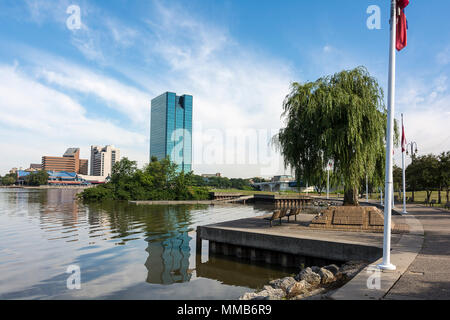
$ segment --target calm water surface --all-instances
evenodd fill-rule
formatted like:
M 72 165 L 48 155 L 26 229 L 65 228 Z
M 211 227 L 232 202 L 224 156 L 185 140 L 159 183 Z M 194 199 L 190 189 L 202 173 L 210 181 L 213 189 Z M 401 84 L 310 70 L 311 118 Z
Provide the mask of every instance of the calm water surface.
M 121 202 L 87 205 L 74 201 L 75 190 L 52 189 L 46 190 L 0 189 L 0 299 L 223 299 L 235 299 L 245 292 L 261 287 L 271 279 L 283 277 L 294 271 L 276 268 L 263 264 L 252 264 L 234 259 L 202 256 L 202 264 L 196 267 L 195 244 L 196 226 L 267 214 L 268 209 L 237 205 L 221 206 L 139 206 Z M 70 265 L 79 265 L 81 272 L 81 290 L 68 290 L 66 282 L 70 274 L 65 272 Z

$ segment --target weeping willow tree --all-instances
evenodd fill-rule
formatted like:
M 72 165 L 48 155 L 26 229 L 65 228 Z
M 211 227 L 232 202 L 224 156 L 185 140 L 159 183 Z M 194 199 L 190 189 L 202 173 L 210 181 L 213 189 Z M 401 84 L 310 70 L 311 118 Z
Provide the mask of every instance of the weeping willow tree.
M 311 185 L 324 177 L 327 163 L 331 160 L 334 164 L 332 175 L 334 180 L 344 184 L 344 205 L 358 205 L 358 190 L 367 176 L 372 185 L 382 185 L 384 178 L 385 156 L 385 143 L 387 116 L 387 111 L 384 104 L 383 91 L 375 78 L 371 77 L 366 68 L 359 67 L 352 70 L 339 72 L 331 76 L 321 78 L 316 81 L 302 84 L 296 83 L 292 84 L 290 93 L 286 98 L 283 104 L 283 115 L 286 126 L 280 130 L 273 140 L 283 156 L 285 166 L 291 167 L 295 173 L 297 181 L 304 181 Z M 398 140 L 398 133 L 396 128 L 394 140 Z

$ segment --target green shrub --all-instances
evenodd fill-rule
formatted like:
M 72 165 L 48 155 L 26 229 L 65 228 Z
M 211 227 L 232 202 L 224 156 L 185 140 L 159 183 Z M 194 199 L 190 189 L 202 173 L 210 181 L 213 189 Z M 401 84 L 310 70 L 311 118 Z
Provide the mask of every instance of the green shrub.
M 153 158 L 151 162 L 142 169 L 138 169 L 135 161 L 131 161 L 126 158 L 124 158 L 115 164 L 113 168 L 110 182 L 106 184 L 87 189 L 82 192 L 79 197 L 86 201 L 117 200 L 202 200 L 209 199 L 209 192 L 207 188 L 203 187 L 191 187 L 193 180 L 193 173 L 177 172 L 177 165 L 167 158 L 160 161 Z

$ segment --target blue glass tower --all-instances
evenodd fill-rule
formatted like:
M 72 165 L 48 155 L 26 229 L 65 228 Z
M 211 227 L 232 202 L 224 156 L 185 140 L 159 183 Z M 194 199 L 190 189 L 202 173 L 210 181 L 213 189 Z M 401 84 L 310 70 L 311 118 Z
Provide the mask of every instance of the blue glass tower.
M 171 160 L 177 164 L 180 171 L 188 172 L 192 170 L 192 120 L 193 98 L 191 95 L 187 95 L 177 96 L 175 93 L 167 92 L 151 100 L 151 115 L 150 138 L 150 158 L 156 156 L 159 160 L 169 156 Z

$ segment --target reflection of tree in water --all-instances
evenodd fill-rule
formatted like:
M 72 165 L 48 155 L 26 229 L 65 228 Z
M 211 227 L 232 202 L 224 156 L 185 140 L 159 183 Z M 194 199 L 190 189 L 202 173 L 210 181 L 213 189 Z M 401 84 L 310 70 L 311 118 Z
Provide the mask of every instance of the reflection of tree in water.
M 107 222 L 111 231 L 116 234 L 110 238 L 121 238 L 124 243 L 129 239 L 123 239 L 137 233 L 145 234 L 148 245 L 146 249 L 149 255 L 145 263 L 148 270 L 147 282 L 158 284 L 169 284 L 189 281 L 191 277 L 191 270 L 189 270 L 190 244 L 191 238 L 188 233 L 193 230 L 193 220 L 191 210 L 200 208 L 196 206 L 186 206 L 182 205 L 172 206 L 146 206 L 130 204 L 126 202 L 113 201 L 89 206 L 89 223 L 94 226 Z
M 128 202 L 116 201 L 107 202 L 89 205 L 89 215 L 88 219 L 90 224 L 96 226 L 99 224 L 107 224 L 110 230 L 116 234 L 115 238 L 123 238 L 136 233 L 144 233 L 146 237 L 156 236 L 171 233 L 189 226 L 193 223 L 191 213 L 192 206 L 150 206 L 129 204 Z

